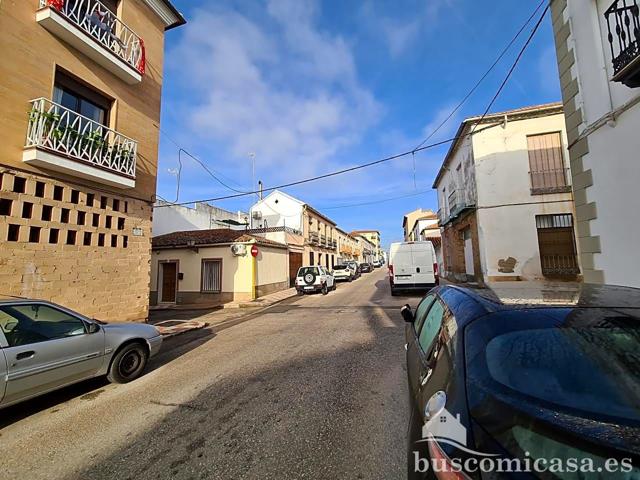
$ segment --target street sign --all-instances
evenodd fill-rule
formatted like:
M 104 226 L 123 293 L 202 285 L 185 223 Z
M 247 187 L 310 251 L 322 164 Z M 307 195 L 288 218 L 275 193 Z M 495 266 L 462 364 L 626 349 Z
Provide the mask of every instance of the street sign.
M 259 253 L 259 249 L 258 249 L 257 245 L 254 244 L 251 248 L 251 254 L 253 257 L 257 257 Z

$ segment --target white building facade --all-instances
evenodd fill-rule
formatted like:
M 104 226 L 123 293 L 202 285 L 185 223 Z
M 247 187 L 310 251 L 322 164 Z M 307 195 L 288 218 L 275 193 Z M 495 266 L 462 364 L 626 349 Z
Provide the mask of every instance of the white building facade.
M 226 228 L 238 230 L 244 230 L 248 228 L 249 220 L 249 214 L 245 212 L 232 212 L 204 203 L 195 203 L 193 207 L 182 205 L 173 205 L 169 202 L 157 201 L 154 210 L 152 225 L 152 236 L 157 236 L 180 231 L 203 230 Z
M 553 0 L 551 4 L 552 18 L 566 121 L 576 209 L 578 241 L 585 281 L 640 287 L 640 256 L 637 251 L 640 228 L 637 191 L 640 180 L 640 137 L 637 132 L 640 121 L 640 17 L 637 0 L 616 1 L 610 0 Z
M 568 165 L 567 142 L 562 104 L 550 104 L 491 115 L 478 124 L 478 117 L 465 120 L 458 131 L 459 141 L 453 144 L 434 183 L 438 193 L 440 225 L 442 229 L 444 276 L 454 281 L 475 281 L 481 283 L 511 280 L 531 280 L 556 277 L 576 279 L 580 272 L 573 225 L 574 210 Z

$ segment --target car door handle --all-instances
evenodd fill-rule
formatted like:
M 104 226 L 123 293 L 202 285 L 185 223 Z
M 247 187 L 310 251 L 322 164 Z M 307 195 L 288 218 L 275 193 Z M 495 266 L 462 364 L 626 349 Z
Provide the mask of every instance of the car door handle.
M 34 351 L 23 351 L 25 352 L 21 352 L 16 355 L 16 360 L 20 360 L 33 358 L 34 357 L 36 352 Z
M 420 269 L 418 266 L 416 269 L 416 273 L 420 273 Z

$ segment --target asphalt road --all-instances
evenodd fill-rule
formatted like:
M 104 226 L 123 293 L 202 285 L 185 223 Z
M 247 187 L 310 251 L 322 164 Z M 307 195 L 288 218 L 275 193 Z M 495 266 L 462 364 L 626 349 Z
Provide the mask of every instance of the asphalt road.
M 404 358 L 404 327 L 397 308 L 407 301 L 414 305 L 419 298 L 391 297 L 384 270 L 377 270 L 352 283 L 342 284 L 327 296 L 315 295 L 293 298 L 260 313 L 233 319 L 210 329 L 176 337 L 165 343 L 162 353 L 153 361 L 147 374 L 129 385 L 111 385 L 102 380 L 95 380 L 0 411 L 0 469 L 3 478 L 56 479 L 302 479 L 405 479 L 406 431 L 408 412 Z

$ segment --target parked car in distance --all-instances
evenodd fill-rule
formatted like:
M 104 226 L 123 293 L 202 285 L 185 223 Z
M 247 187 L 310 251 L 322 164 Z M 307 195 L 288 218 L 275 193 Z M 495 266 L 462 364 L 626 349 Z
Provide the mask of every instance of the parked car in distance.
M 523 287 L 513 282 L 490 290 L 443 286 L 432 289 L 413 310 L 407 304 L 401 311 L 406 323 L 406 357 L 410 399 L 408 465 L 408 478 L 481 478 L 478 473 L 462 471 L 455 474 L 440 471 L 438 475 L 416 471 L 416 464 L 425 465 L 431 458 L 448 465 L 464 465 L 470 450 L 502 458 L 534 461 L 539 458 L 577 458 L 578 463 L 593 462 L 596 469 L 605 467 L 606 459 L 614 459 L 619 463 L 630 457 L 635 458 L 627 469 L 595 478 L 634 478 L 640 474 L 636 460 L 640 454 L 640 371 L 637 364 L 640 347 L 640 289 L 584 284 Z M 452 431 L 463 432 L 457 440 L 464 448 L 429 437 L 431 420 L 440 420 L 448 414 L 457 425 Z M 521 474 L 500 473 L 500 478 L 521 478 Z M 417 463 L 416 456 L 426 461 Z
M 299 295 L 303 295 L 306 293 L 322 292 L 325 296 L 330 290 L 335 290 L 336 288 L 334 276 L 323 267 L 321 266 L 309 266 L 307 267 L 300 267 L 297 273 L 295 285 Z
M 392 243 L 390 247 L 389 264 L 388 270 L 391 293 L 394 296 L 403 291 L 425 291 L 435 286 L 439 283 L 438 272 L 438 266 L 434 247 L 430 241 L 420 241 L 416 242 L 400 242 Z
M 369 273 L 373 271 L 373 267 L 371 263 L 365 262 L 364 262 L 360 264 L 360 269 L 361 273 Z
M 356 279 L 361 277 L 360 264 L 356 261 L 348 261 L 344 263 L 349 266 L 352 269 L 353 273 L 353 278 Z
M 353 270 L 349 266 L 345 264 L 335 265 L 332 273 L 336 281 L 346 281 L 350 282 L 353 280 L 354 276 Z
M 0 297 L 0 408 L 15 404 L 83 380 L 106 375 L 108 380 L 115 383 L 126 383 L 138 378 L 142 373 L 149 359 L 159 351 L 163 338 L 154 326 L 140 323 L 104 323 L 50 302 L 6 297 Z
M 379 260 L 375 260 L 372 262 L 372 266 L 375 268 L 379 268 L 383 265 L 382 264 Z

